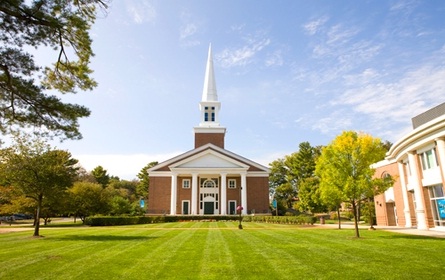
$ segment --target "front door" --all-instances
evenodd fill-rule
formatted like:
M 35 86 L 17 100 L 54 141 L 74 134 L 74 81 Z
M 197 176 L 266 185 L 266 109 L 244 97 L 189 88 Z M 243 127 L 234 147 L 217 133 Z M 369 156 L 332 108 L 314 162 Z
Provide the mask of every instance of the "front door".
M 214 202 L 204 202 L 204 215 L 213 215 L 214 213 Z
M 229 214 L 232 215 L 236 214 L 236 201 L 229 201 Z
M 182 214 L 184 215 L 188 215 L 189 213 L 189 201 L 187 200 L 185 201 L 183 201 L 182 204 Z

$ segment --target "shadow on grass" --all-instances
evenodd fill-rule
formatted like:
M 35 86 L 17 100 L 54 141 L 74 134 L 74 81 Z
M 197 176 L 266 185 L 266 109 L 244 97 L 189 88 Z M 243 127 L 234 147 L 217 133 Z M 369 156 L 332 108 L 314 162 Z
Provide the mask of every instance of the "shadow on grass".
M 51 239 L 55 240 L 68 241 L 66 240 L 77 241 L 101 241 L 105 242 L 110 241 L 135 241 L 148 240 L 153 239 L 158 237 L 148 236 L 133 236 L 111 235 L 64 235 L 64 236 L 53 238 Z
M 40 226 L 41 228 L 62 227 L 90 227 L 86 225 L 80 222 L 81 223 L 51 223 L 46 225 L 42 225 Z
M 378 238 L 389 239 L 402 239 L 421 240 L 430 240 L 441 241 L 445 241 L 445 239 L 440 237 L 431 236 L 415 235 L 409 234 L 405 234 L 399 233 L 401 234 L 395 234 L 388 236 L 381 236 Z

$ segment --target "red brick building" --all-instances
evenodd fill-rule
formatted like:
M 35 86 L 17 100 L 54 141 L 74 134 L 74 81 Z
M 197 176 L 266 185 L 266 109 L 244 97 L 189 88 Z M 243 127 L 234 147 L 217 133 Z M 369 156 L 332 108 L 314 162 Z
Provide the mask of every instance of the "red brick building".
M 413 131 L 394 143 L 388 152 L 385 160 L 373 165 L 376 170 L 375 176 L 380 177 L 391 175 L 396 179 L 394 185 L 384 193 L 375 197 L 377 225 L 386 226 L 416 227 L 425 230 L 433 228 L 439 230 L 445 230 L 445 191 L 444 187 L 445 177 L 445 103 L 444 103 L 413 118 Z
M 269 189 L 268 185 L 269 169 L 259 164 L 225 149 L 224 142 L 226 128 L 221 126 L 219 122 L 219 112 L 222 105 L 218 100 L 214 75 L 211 47 L 209 49 L 202 99 L 199 105 L 201 115 L 199 125 L 194 128 L 195 146 L 192 150 L 160 163 L 149 170 L 150 181 L 148 203 L 148 214 L 193 215 L 217 215 L 236 214 L 236 208 L 241 205 L 243 209 L 243 214 L 260 213 L 269 213 Z

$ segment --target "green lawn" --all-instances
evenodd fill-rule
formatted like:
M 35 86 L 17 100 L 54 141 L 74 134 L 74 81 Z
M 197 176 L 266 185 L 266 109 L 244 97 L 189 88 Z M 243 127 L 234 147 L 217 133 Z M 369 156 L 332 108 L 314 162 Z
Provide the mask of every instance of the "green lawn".
M 85 227 L 41 228 L 42 238 L 32 238 L 32 231 L 26 231 L 0 234 L 0 279 L 183 279 L 445 279 L 445 239 L 405 235 L 378 230 L 374 231 L 362 230 L 360 239 L 353 238 L 354 232 L 350 229 L 323 229 L 315 227 L 303 227 L 254 223 L 243 223 L 244 229 L 239 231 L 236 222 L 187 222 L 175 223 L 112 227 Z

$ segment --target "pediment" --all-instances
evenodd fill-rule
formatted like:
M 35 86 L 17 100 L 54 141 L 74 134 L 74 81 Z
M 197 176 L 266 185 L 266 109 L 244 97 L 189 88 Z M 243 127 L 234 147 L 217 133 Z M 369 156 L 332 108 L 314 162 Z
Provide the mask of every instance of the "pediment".
M 165 161 L 155 166 L 148 170 L 150 175 L 150 176 L 159 175 L 165 172 L 169 172 L 174 170 L 177 172 L 191 172 L 197 168 L 200 173 L 204 170 L 210 171 L 218 168 L 225 171 L 230 172 L 234 171 L 237 172 L 241 169 L 245 171 L 250 170 L 250 174 L 260 174 L 261 176 L 269 174 L 269 169 L 257 163 L 240 156 L 234 153 L 209 143 Z
M 170 166 L 170 168 L 248 168 L 248 166 L 241 162 L 235 160 L 222 154 L 216 152 L 211 150 L 208 150 L 185 159 Z

